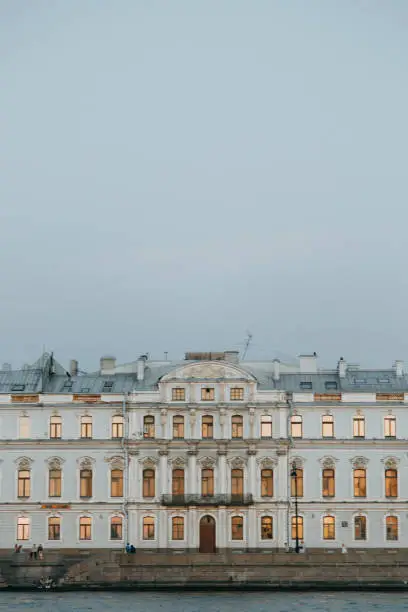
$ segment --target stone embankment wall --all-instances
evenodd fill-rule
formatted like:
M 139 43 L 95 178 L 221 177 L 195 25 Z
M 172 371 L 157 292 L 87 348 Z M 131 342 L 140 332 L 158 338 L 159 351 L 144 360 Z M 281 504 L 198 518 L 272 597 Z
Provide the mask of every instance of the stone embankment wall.
M 46 552 L 44 560 L 31 561 L 24 555 L 0 554 L 0 586 L 12 588 L 35 588 L 41 578 L 51 576 L 59 589 L 114 589 L 237 589 L 272 589 L 297 588 L 336 589 L 379 588 L 408 589 L 408 550 L 379 550 L 349 550 L 345 555 L 338 550 L 332 552 L 316 550 L 300 554 L 279 552 L 271 553 L 236 553 L 230 552 L 213 554 L 185 553 L 151 553 L 140 551 L 133 555 L 126 555 L 120 552 L 107 550 Z

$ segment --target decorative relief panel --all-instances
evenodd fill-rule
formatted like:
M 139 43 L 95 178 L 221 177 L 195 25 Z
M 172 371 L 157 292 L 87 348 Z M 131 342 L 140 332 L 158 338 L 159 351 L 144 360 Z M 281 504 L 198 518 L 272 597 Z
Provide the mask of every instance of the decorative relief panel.
M 212 468 L 214 467 L 216 463 L 216 459 L 211 457 L 206 456 L 198 459 L 198 462 L 202 468 Z
M 244 458 L 240 457 L 234 457 L 227 460 L 231 468 L 236 469 L 240 468 L 244 468 L 247 462 L 248 461 Z
M 354 469 L 363 469 L 367 467 L 368 463 L 368 459 L 364 457 L 354 457 L 354 458 L 350 460 Z

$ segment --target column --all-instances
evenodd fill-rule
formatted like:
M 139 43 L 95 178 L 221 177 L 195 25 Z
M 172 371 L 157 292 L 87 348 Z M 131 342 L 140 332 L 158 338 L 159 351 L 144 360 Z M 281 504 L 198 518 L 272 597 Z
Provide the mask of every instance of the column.
M 248 528 L 247 547 L 250 549 L 254 549 L 258 547 L 258 529 L 256 511 L 256 506 L 251 506 L 248 511 Z
M 278 498 L 281 501 L 289 502 L 289 479 L 287 459 L 287 451 L 284 447 L 276 451 L 278 458 Z
M 254 429 L 255 425 L 255 408 L 250 406 L 249 411 L 249 437 L 252 441 L 255 437 Z
M 248 493 L 252 493 L 254 500 L 257 495 L 258 483 L 256 465 L 256 448 L 251 444 L 247 452 L 248 456 L 248 480 L 249 482 Z M 256 509 L 255 505 L 250 505 L 248 513 L 247 546 L 249 549 L 253 549 L 257 547 L 257 536 L 256 513 Z
M 197 419 L 197 415 L 195 407 L 190 407 L 189 411 L 190 427 L 190 438 L 192 439 L 196 439 L 197 437 L 196 427 Z
M 168 549 L 168 513 L 166 507 L 161 507 L 158 514 L 159 521 L 158 546 L 159 549 Z M 167 463 L 168 452 L 167 448 L 159 448 L 160 466 L 159 480 L 160 488 L 159 495 L 165 495 L 168 490 L 168 461 Z
M 289 432 L 287 431 L 288 427 L 288 407 L 286 406 L 281 406 L 279 409 L 279 431 L 277 436 L 273 436 L 283 439 L 287 439 L 288 438 L 288 434 Z
M 161 423 L 160 421 L 161 427 L 161 438 L 165 439 L 168 437 L 167 434 L 166 428 L 167 422 L 167 412 L 168 412 L 166 408 L 162 408 L 164 409 L 161 409 Z
M 197 464 L 196 460 L 197 454 L 197 449 L 195 446 L 190 448 L 187 452 L 188 458 L 188 489 L 187 493 L 193 495 L 197 494 L 197 481 L 198 477 L 197 472 Z
M 226 549 L 228 540 L 228 531 L 229 527 L 227 523 L 227 511 L 226 507 L 220 506 L 218 513 L 217 538 L 216 545 L 217 549 Z
M 227 480 L 226 476 L 227 474 L 226 467 L 227 469 L 226 461 L 226 457 L 227 451 L 225 447 L 219 448 L 217 452 L 218 456 L 218 480 L 216 494 L 226 495 L 228 493 L 227 488 Z
M 226 439 L 228 435 L 228 430 L 226 422 L 227 416 L 227 412 L 225 408 L 220 408 L 219 414 L 220 432 L 220 438 L 222 439 Z

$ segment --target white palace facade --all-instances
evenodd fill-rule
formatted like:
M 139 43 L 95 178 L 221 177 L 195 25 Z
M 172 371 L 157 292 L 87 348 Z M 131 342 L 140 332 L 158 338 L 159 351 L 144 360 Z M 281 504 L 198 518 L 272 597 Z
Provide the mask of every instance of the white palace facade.
M 11 548 L 17 543 L 26 547 L 41 544 L 46 548 L 123 548 L 128 541 L 138 549 L 163 550 L 271 550 L 293 548 L 297 536 L 304 548 L 408 548 L 408 381 L 402 361 L 385 370 L 364 370 L 341 359 L 334 370 L 318 369 L 316 354 L 301 356 L 296 364 L 240 361 L 237 352 L 187 354 L 185 361 L 151 361 L 146 355 L 129 364 L 117 365 L 113 357 L 102 357 L 98 373 L 82 374 L 73 360 L 67 372 L 52 356 L 45 353 L 37 363 L 15 371 L 5 363 L 0 375 L 0 548 Z

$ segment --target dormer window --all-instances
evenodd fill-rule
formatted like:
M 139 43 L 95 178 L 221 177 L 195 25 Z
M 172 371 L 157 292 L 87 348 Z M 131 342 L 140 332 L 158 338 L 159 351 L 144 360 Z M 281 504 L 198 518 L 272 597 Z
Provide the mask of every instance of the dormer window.
M 172 391 L 172 401 L 185 401 L 185 389 L 183 388 L 173 388 Z
M 204 401 L 214 401 L 215 399 L 215 389 L 212 387 L 209 388 L 207 387 L 201 389 L 201 400 Z
M 300 388 L 303 390 L 312 390 L 312 382 L 307 381 L 303 381 L 301 382 L 300 383 Z

